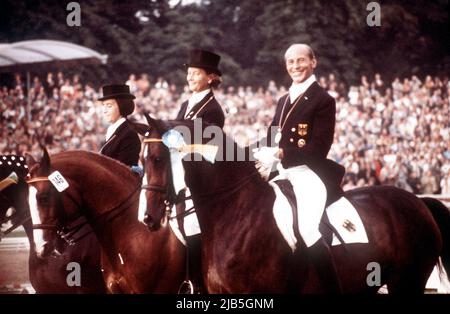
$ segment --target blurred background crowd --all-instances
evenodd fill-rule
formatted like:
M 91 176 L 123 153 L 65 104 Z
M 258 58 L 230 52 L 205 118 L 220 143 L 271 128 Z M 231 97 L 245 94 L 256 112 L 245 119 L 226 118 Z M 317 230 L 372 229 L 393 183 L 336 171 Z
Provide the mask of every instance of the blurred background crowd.
M 242 145 L 252 143 L 264 135 L 273 116 L 277 99 L 286 92 L 290 82 L 286 73 L 282 54 L 291 43 L 302 42 L 312 46 L 318 58 L 317 75 L 321 85 L 337 100 L 337 117 L 335 140 L 329 157 L 344 165 L 347 171 L 343 184 L 345 189 L 374 184 L 394 184 L 415 193 L 435 193 L 450 194 L 449 90 L 450 56 L 448 52 L 448 1 L 406 1 L 392 0 L 380 2 L 381 25 L 371 26 L 367 23 L 371 10 L 367 8 L 369 1 L 273 0 L 262 5 L 260 0 L 231 0 L 221 1 L 199 0 L 130 0 L 126 1 L 96 0 L 80 0 L 81 27 L 69 27 L 67 3 L 58 0 L 38 1 L 3 0 L 0 4 L 0 44 L 35 39 L 67 40 L 108 55 L 108 64 L 100 66 L 77 65 L 75 71 L 58 68 L 32 68 L 30 91 L 26 90 L 25 77 L 9 72 L 0 76 L 0 91 L 0 152 L 21 154 L 25 152 L 40 153 L 35 132 L 40 132 L 51 153 L 75 148 L 98 151 L 104 139 L 106 125 L 101 116 L 101 107 L 96 101 L 101 83 L 127 82 L 136 96 L 137 109 L 131 118 L 141 121 L 144 109 L 160 119 L 174 119 L 180 105 L 188 96 L 182 67 L 191 48 L 196 47 L 218 52 L 222 57 L 220 67 L 223 73 L 224 87 L 216 91 L 216 97 L 227 113 L 225 131 Z M 27 92 L 31 102 L 27 110 Z
M 337 108 L 335 138 L 329 157 L 344 166 L 347 172 L 343 182 L 344 189 L 379 184 L 395 185 L 417 194 L 450 194 L 450 83 L 448 77 L 412 77 L 385 82 L 378 73 L 373 77 L 362 76 L 358 84 L 348 86 L 331 75 L 318 77 L 319 82 L 336 100 Z M 38 156 L 41 152 L 37 139 L 37 131 L 50 153 L 74 149 L 98 151 L 103 143 L 107 125 L 102 118 L 101 104 L 96 101 L 100 91 L 90 83 L 85 81 L 78 75 L 68 75 L 62 72 L 49 73 L 44 77 L 33 77 L 29 92 L 30 106 L 27 105 L 24 77 L 15 74 L 13 85 L 0 87 L 0 152 L 19 154 L 28 152 Z M 265 135 L 273 117 L 277 99 L 287 92 L 288 86 L 278 86 L 273 80 L 266 86 L 255 87 L 247 86 L 226 86 L 215 91 L 216 97 L 226 113 L 225 132 L 242 146 L 249 145 Z M 161 77 L 151 77 L 146 74 L 137 75 L 131 74 L 126 82 L 135 96 L 136 110 L 130 118 L 142 122 L 144 110 L 161 119 L 174 119 L 182 102 L 190 96 L 186 87 L 180 88 Z

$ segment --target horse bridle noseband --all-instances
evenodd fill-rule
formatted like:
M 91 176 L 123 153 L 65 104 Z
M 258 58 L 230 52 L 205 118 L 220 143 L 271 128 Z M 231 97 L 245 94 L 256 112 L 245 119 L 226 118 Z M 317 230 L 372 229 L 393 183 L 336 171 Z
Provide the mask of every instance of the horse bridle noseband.
M 166 194 L 164 201 L 167 216 L 169 214 L 173 205 L 176 205 L 187 200 L 192 199 L 192 195 L 187 197 L 184 195 L 185 190 L 181 190 L 179 194 L 175 196 L 175 192 L 173 190 L 172 167 L 168 167 L 168 182 L 165 187 L 157 185 L 145 185 L 140 188 L 143 189 Z M 255 176 L 260 174 L 255 170 L 253 173 L 241 179 L 231 186 L 227 186 L 213 192 L 198 195 L 198 197 L 207 198 L 218 194 L 225 193 L 226 195 L 230 195 L 235 193 L 238 191 L 251 180 Z M 185 217 L 195 212 L 195 208 L 191 207 L 183 212 L 169 218 L 170 219 L 177 219 Z M 162 142 L 162 139 L 154 138 L 147 138 L 142 142 L 149 143 Z M 144 174 L 145 172 L 145 161 L 144 163 Z
M 70 227 L 66 224 L 33 224 L 33 229 L 42 229 L 53 230 L 64 240 L 70 245 L 73 245 L 88 235 L 93 232 L 93 228 L 86 233 L 74 239 L 72 237 L 80 230 L 87 224 L 92 225 L 102 219 L 106 219 L 107 221 L 111 221 L 121 215 L 128 207 L 128 203 L 139 190 L 140 192 L 140 185 L 138 185 L 126 198 L 117 205 L 110 209 L 90 219 L 86 219 L 77 225 Z M 40 182 L 51 181 L 46 177 L 36 177 L 25 181 L 29 184 Z M 82 208 L 81 203 L 77 202 L 70 193 L 64 193 L 78 208 Z M 73 222 L 83 217 L 81 213 L 77 218 L 73 219 Z M 61 195 L 62 194 L 58 193 L 60 201 Z M 66 192 L 64 190 L 60 193 Z M 64 208 L 63 204 L 60 205 Z
M 59 233 L 63 228 L 64 230 L 64 226 L 60 224 L 33 224 L 33 229 L 54 230 L 59 234 Z M 42 182 L 50 182 L 50 180 L 46 177 L 33 177 L 35 178 L 30 178 L 26 180 L 26 181 L 28 185 L 32 185 L 33 183 Z M 69 193 L 65 193 L 70 199 L 72 202 L 78 206 L 82 205 L 78 203 Z M 60 198 L 59 196 L 59 201 L 61 201 Z
M 142 185 L 141 190 L 148 190 L 154 192 L 165 194 L 164 200 L 163 202 L 165 206 L 165 216 L 169 216 L 171 212 L 172 207 L 193 198 L 190 196 L 186 197 L 182 190 L 177 196 L 175 193 L 173 186 L 172 171 L 172 167 L 168 167 L 167 174 L 168 181 L 166 186 L 155 185 L 151 184 Z M 195 212 L 194 206 L 183 213 L 169 218 L 170 219 L 175 219 L 187 216 Z M 143 142 L 144 144 L 151 143 L 162 143 L 162 139 L 156 138 L 145 138 Z M 145 159 L 143 165 L 143 169 L 145 174 Z

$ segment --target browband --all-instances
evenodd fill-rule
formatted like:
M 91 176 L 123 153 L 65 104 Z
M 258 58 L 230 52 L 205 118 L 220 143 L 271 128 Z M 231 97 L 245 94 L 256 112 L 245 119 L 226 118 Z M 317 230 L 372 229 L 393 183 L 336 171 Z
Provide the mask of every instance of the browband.
M 33 178 L 25 181 L 29 184 L 36 183 L 36 182 L 51 181 L 47 178 L 49 177 L 37 177 Z

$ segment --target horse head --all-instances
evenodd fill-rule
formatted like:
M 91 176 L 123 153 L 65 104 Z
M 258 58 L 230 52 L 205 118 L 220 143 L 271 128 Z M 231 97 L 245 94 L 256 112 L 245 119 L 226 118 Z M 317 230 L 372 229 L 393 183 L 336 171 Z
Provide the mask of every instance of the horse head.
M 150 230 L 154 231 L 158 230 L 161 226 L 166 224 L 170 208 L 173 204 L 175 200 L 171 178 L 170 157 L 168 149 L 162 142 L 162 134 L 166 131 L 166 127 L 159 121 L 152 119 L 147 113 L 145 116 L 149 125 L 144 135 L 144 146 L 142 162 L 144 166 L 145 175 L 144 175 L 139 212 L 140 220 L 147 225 Z
M 27 181 L 29 185 L 29 202 L 31 215 L 33 223 L 33 234 L 36 247 L 36 253 L 38 257 L 43 258 L 52 255 L 59 255 L 64 248 L 63 242 L 59 236 L 59 233 L 65 225 L 68 215 L 65 211 L 64 205 L 60 193 L 55 186 L 49 179 L 54 170 L 51 164 L 50 158 L 47 151 L 44 147 L 43 157 L 40 161 L 36 161 L 32 156 L 27 154 L 27 163 L 29 170 L 29 176 Z
M 228 138 L 218 126 L 203 123 L 201 119 L 182 121 L 168 121 L 154 120 L 147 113 L 146 117 L 150 129 L 145 133 L 143 162 L 145 174 L 144 183 L 145 194 L 141 194 L 141 205 L 144 198 L 150 202 L 146 206 L 145 214 L 140 214 L 141 220 L 152 229 L 159 228 L 161 221 L 168 217 L 168 213 L 174 205 L 181 205 L 178 211 L 182 209 L 186 199 L 185 194 L 187 186 L 191 183 L 199 183 L 198 186 L 202 185 L 201 190 L 204 185 L 211 187 L 218 185 L 229 180 L 229 173 L 225 176 L 212 176 L 215 160 L 225 160 L 227 152 L 225 148 L 228 142 L 232 152 L 236 152 L 235 143 Z M 223 174 L 228 170 L 222 166 Z M 145 211 L 140 207 L 140 213 Z M 231 159 L 236 160 L 233 155 Z

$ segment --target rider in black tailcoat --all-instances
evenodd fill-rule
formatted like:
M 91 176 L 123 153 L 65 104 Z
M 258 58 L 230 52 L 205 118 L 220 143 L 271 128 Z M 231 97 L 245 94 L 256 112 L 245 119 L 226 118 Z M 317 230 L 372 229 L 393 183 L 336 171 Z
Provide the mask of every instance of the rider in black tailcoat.
M 206 50 L 195 49 L 190 52 L 190 57 L 189 61 L 185 66 L 187 69 L 187 83 L 192 94 L 188 101 L 183 102 L 177 116 L 176 120 L 193 120 L 201 117 L 203 122 L 215 125 L 221 128 L 224 126 L 225 115 L 220 105 L 215 98 L 213 92 L 213 88 L 217 87 L 221 82 L 220 77 L 222 73 L 218 68 L 221 56 Z M 195 293 L 202 292 L 203 288 L 201 253 L 201 233 L 186 236 L 186 240 L 188 249 L 189 270 L 193 283 Z
M 136 166 L 138 163 L 141 144 L 139 137 L 135 130 L 131 127 L 126 117 L 134 111 L 134 104 L 133 99 L 136 97 L 130 94 L 130 90 L 128 85 L 108 85 L 103 87 L 103 97 L 99 98 L 103 105 L 103 111 L 107 121 L 112 124 L 108 128 L 106 136 L 106 142 L 101 149 L 100 153 L 117 160 L 128 166 Z

